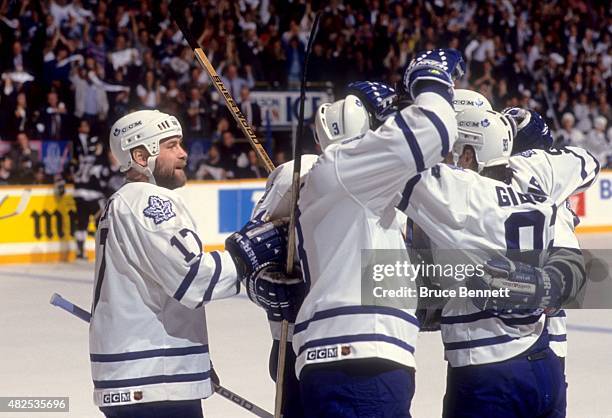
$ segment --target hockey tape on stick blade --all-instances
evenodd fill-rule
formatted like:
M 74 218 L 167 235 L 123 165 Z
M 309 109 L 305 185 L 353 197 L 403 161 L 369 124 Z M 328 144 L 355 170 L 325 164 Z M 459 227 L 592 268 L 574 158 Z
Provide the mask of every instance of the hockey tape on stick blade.
M 247 410 L 257 416 L 263 418 L 273 418 L 272 414 L 254 404 L 232 391 L 218 384 L 213 384 L 215 392 L 222 396 L 233 403 Z M 91 314 L 85 310 L 65 299 L 57 293 L 54 293 L 51 298 L 50 303 L 76 316 L 86 322 L 90 322 L 91 318 Z

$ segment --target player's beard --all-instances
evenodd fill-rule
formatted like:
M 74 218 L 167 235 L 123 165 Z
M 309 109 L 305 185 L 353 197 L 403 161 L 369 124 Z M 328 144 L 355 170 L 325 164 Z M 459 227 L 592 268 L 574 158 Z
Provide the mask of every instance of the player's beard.
M 172 190 L 184 186 L 186 182 L 186 175 L 183 166 L 160 162 L 159 158 L 156 162 L 154 172 L 153 172 L 155 179 L 157 185 Z

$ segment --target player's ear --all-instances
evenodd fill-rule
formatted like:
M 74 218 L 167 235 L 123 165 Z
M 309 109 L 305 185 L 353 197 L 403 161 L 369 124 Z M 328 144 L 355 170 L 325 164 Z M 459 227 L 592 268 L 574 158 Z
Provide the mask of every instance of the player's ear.
M 145 148 L 141 146 L 135 148 L 131 150 L 133 160 L 138 164 L 146 168 L 149 155 L 149 154 Z

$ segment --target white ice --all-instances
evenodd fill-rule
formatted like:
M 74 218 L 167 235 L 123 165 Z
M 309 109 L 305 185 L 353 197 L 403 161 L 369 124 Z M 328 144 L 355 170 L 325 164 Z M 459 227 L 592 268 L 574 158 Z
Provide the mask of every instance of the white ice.
M 85 418 L 103 416 L 92 402 L 92 385 L 88 355 L 88 329 L 86 323 L 49 304 L 50 296 L 55 292 L 89 310 L 92 294 L 93 264 L 0 265 L 0 396 L 70 396 L 70 413 L 0 413 L 0 418 L 13 416 L 17 418 L 42 417 L 58 418 L 62 416 Z M 272 411 L 274 386 L 268 375 L 269 331 L 264 313 L 242 296 L 211 303 L 207 307 L 211 355 L 223 385 L 251 401 Z M 610 399 L 610 385 L 612 373 L 612 316 L 610 310 L 573 310 L 568 313 L 569 331 L 569 355 L 567 360 L 568 398 L 568 417 L 587 418 L 612 417 L 612 403 Z M 411 413 L 417 418 L 440 417 L 446 370 L 439 333 L 420 334 L 417 349 L 417 388 Z M 203 402 L 205 416 L 209 418 L 224 418 L 255 417 L 217 395 Z M 612 235 L 582 235 L 581 240 L 584 248 L 604 248 L 612 242 Z

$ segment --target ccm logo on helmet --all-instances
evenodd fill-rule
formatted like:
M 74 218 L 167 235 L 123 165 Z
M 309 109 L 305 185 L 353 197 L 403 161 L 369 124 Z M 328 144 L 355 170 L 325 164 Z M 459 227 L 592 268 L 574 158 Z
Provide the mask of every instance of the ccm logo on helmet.
M 126 132 L 134 128 L 142 125 L 142 121 L 139 120 L 121 129 L 117 128 L 113 131 L 113 135 L 115 136 L 119 136 L 118 135 Z
M 474 100 L 456 99 L 458 100 L 453 100 L 453 104 L 466 105 L 479 107 L 483 105 L 484 103 L 481 98 L 475 101 Z

